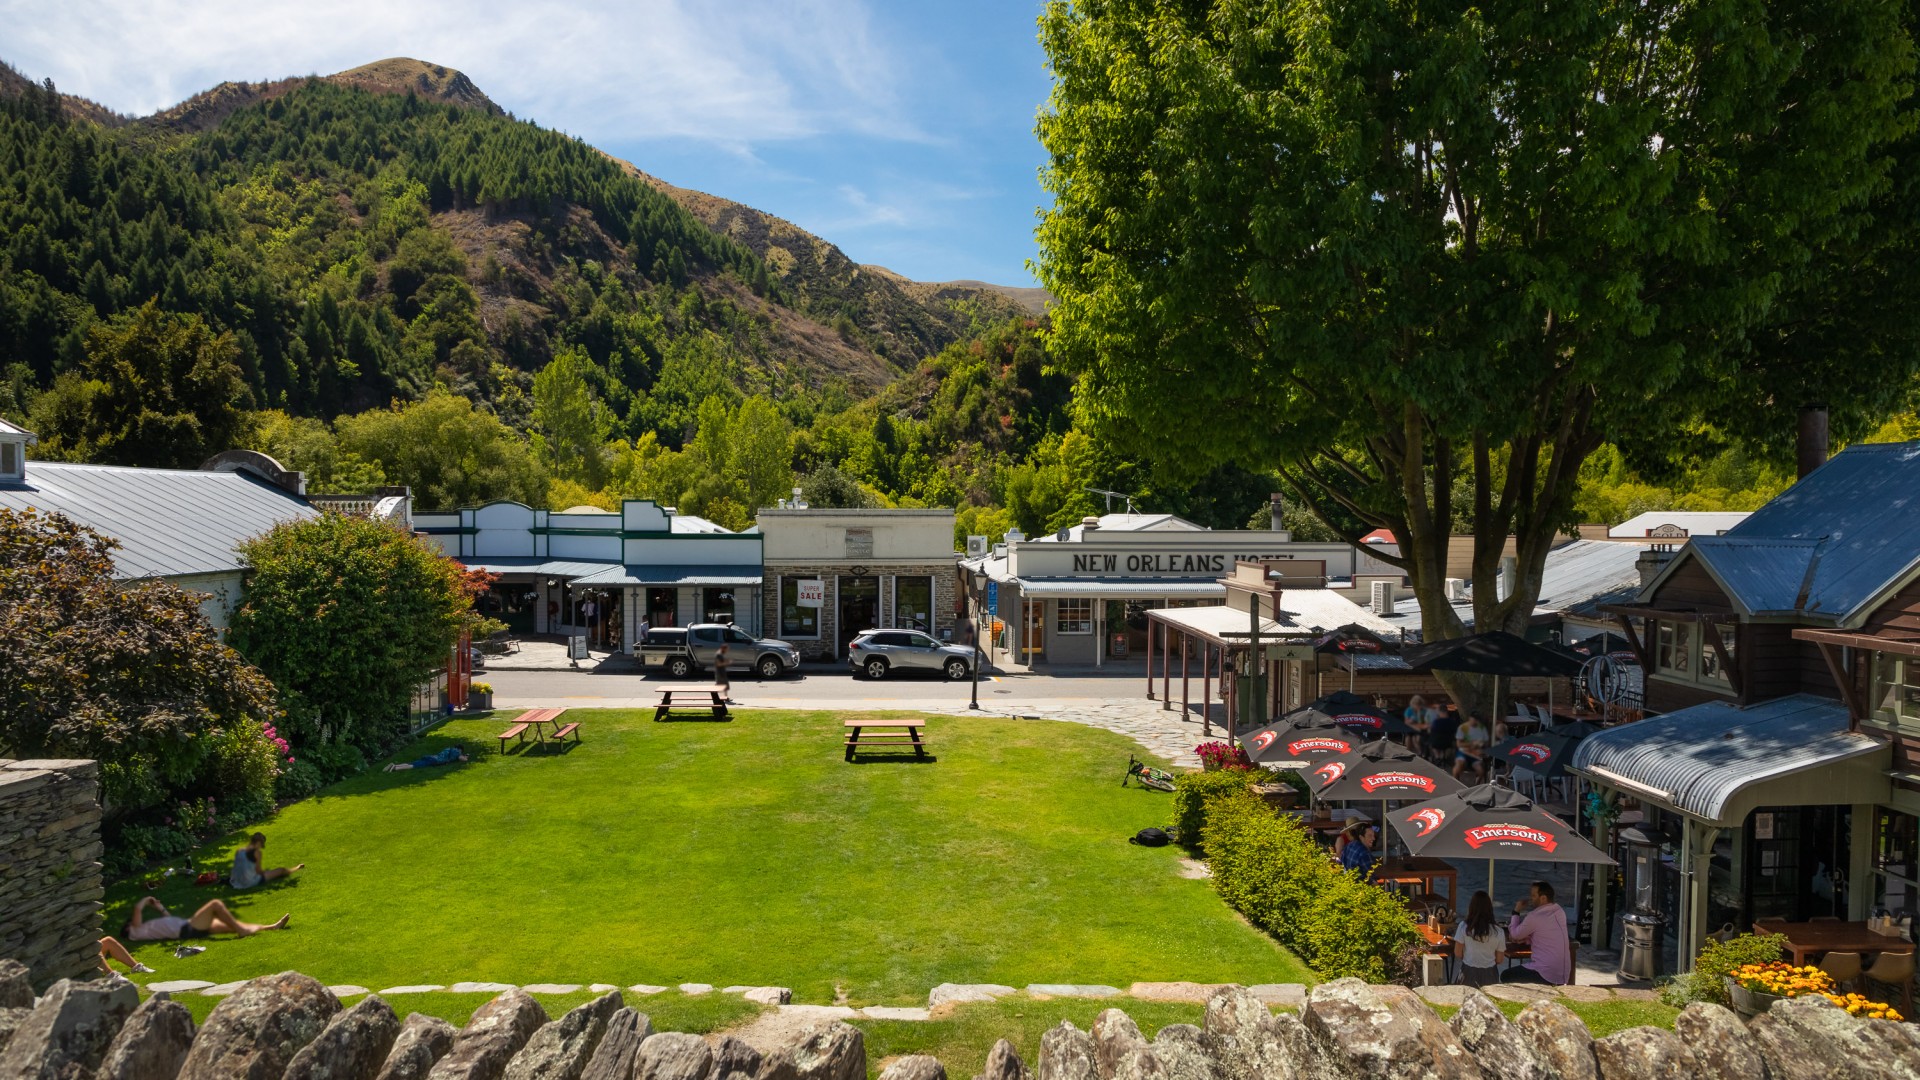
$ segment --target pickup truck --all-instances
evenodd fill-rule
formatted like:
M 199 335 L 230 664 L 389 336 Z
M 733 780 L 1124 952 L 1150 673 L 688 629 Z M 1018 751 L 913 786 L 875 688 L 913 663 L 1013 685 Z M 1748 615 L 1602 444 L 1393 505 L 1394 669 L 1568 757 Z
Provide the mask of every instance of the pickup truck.
M 697 623 L 687 627 L 662 627 L 649 629 L 636 645 L 636 652 L 643 667 L 664 667 L 668 674 L 679 679 L 702 669 L 710 669 L 723 642 L 728 646 L 730 668 L 749 670 L 762 678 L 773 678 L 796 669 L 799 663 L 798 651 L 791 644 L 775 639 L 756 639 L 732 625 L 713 623 Z

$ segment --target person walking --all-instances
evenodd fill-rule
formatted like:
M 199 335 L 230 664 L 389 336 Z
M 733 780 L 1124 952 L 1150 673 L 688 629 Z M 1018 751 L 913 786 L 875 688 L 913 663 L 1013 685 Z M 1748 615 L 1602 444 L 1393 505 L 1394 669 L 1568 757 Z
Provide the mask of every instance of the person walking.
M 716 687 L 722 700 L 729 704 L 733 703 L 730 694 L 730 681 L 729 666 L 730 662 L 729 645 L 723 638 L 715 655 L 713 665 Z

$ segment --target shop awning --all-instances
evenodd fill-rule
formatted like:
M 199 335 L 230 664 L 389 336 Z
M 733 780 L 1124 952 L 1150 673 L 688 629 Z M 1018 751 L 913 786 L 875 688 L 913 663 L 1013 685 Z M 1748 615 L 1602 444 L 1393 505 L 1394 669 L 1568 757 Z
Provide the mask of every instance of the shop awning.
M 625 586 L 652 586 L 661 587 L 694 586 L 736 587 L 758 585 L 764 580 L 756 568 L 733 565 L 614 565 L 598 564 L 598 572 L 575 581 L 576 585 L 598 587 Z
M 1870 757 L 1891 758 L 1887 742 L 1850 729 L 1847 707 L 1838 700 L 1800 693 L 1745 708 L 1717 701 L 1614 727 L 1584 739 L 1575 750 L 1568 768 L 1598 783 L 1640 798 L 1650 798 L 1703 821 L 1737 825 L 1746 813 L 1736 802 L 1744 791 L 1766 783 L 1843 762 Z M 1845 784 L 1826 785 L 1812 800 L 1797 800 L 1797 804 L 1874 801 L 1874 794 Z M 1884 760 L 1870 764 L 1884 771 L 1888 761 Z
M 1246 643 L 1250 636 L 1250 616 L 1247 611 L 1220 605 L 1154 610 L 1148 613 L 1150 619 L 1193 633 L 1219 644 Z M 1282 635 L 1297 635 L 1298 631 L 1285 628 L 1271 619 L 1261 618 L 1258 623 L 1261 635 L 1277 644 Z
M 1028 599 L 1091 598 L 1116 599 L 1151 599 L 1166 598 L 1225 599 L 1225 588 L 1218 579 L 1152 579 L 1103 581 L 1066 578 L 1013 578 Z
M 556 577 L 579 578 L 604 572 L 614 563 L 553 559 L 545 556 L 523 557 L 507 557 L 455 556 L 456 560 L 469 569 L 499 574 L 519 574 Z

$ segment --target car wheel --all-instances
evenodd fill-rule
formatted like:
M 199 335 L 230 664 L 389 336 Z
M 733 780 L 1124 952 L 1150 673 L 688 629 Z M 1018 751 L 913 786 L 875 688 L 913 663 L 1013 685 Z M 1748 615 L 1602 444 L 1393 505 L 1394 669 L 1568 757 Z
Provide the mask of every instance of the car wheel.
M 782 673 L 783 665 L 779 658 L 774 656 L 764 656 L 758 661 L 757 672 L 762 679 L 770 679 L 778 677 Z
M 867 660 L 864 666 L 865 673 L 868 678 L 874 680 L 880 680 L 886 676 L 888 669 L 887 661 L 877 658 Z
M 686 678 L 692 673 L 693 667 L 692 663 L 686 658 L 674 658 L 668 662 L 667 667 L 668 673 L 675 678 Z
M 948 661 L 945 669 L 948 679 L 956 681 L 966 679 L 969 674 L 968 664 L 963 660 L 957 658 Z

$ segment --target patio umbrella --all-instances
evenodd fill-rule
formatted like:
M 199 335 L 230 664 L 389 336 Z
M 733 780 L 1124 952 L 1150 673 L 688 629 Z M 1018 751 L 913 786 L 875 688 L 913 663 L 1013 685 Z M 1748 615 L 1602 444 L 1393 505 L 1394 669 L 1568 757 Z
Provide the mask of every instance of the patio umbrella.
M 1537 735 L 1509 737 L 1489 751 L 1493 757 L 1506 761 L 1511 766 L 1527 769 L 1545 779 L 1551 779 L 1564 775 L 1574 747 L 1586 736 L 1599 730 L 1583 723 L 1566 725 Z M 1588 729 L 1576 732 L 1576 727 Z
M 1394 811 L 1388 818 L 1412 855 L 1455 859 L 1488 858 L 1488 893 L 1492 895 L 1496 860 L 1599 864 L 1613 864 L 1613 860 L 1579 835 L 1573 827 L 1541 809 L 1522 794 L 1495 784 L 1485 784 Z
M 1380 799 L 1381 820 L 1386 820 L 1388 800 L 1393 799 L 1425 800 L 1463 790 L 1464 786 L 1452 776 L 1406 747 L 1379 739 L 1347 754 L 1325 759 L 1303 772 L 1309 788 L 1316 797 L 1324 801 L 1351 801 Z
M 1546 649 L 1505 631 L 1490 631 L 1460 638 L 1444 640 L 1404 649 L 1402 656 L 1414 673 L 1425 674 L 1434 671 L 1452 671 L 1506 677 L 1574 677 L 1581 670 L 1582 660 L 1567 651 Z M 1549 681 L 1549 712 L 1552 707 L 1552 685 Z
M 1399 717 L 1382 711 L 1360 696 L 1344 691 L 1337 691 L 1281 718 L 1299 727 L 1335 725 L 1358 734 L 1374 737 L 1393 734 L 1407 734 L 1413 730 Z
M 1345 754 L 1359 748 L 1365 740 L 1330 722 L 1318 724 L 1295 724 L 1289 719 L 1283 719 L 1242 736 L 1241 743 L 1252 762 L 1290 769 L 1299 769 L 1321 759 Z

